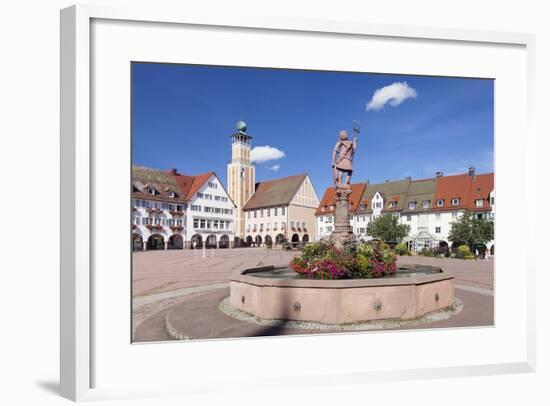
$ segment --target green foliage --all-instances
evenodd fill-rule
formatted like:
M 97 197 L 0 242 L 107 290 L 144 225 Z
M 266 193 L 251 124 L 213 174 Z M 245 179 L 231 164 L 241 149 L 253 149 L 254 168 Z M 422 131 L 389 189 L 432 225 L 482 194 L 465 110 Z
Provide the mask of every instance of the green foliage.
M 399 255 L 410 255 L 410 253 L 405 242 L 401 242 L 397 244 L 395 248 L 395 252 Z
M 463 259 L 474 259 L 475 257 L 470 250 L 470 248 L 466 245 L 460 245 L 458 248 L 456 255 L 456 258 Z
M 437 251 L 433 249 L 427 248 L 423 248 L 418 254 L 422 256 L 431 257 L 437 257 L 438 255 Z
M 398 223 L 398 218 L 390 214 L 386 214 L 379 217 L 370 222 L 367 226 L 367 234 L 372 237 L 387 242 L 398 242 L 408 235 L 410 229 L 409 225 Z
M 485 244 L 494 238 L 494 223 L 493 221 L 482 216 L 482 218 L 478 218 L 476 214 L 469 212 L 465 212 L 461 218 L 451 224 L 451 229 L 449 233 L 449 240 L 458 243 L 467 245 L 471 252 L 476 244 Z

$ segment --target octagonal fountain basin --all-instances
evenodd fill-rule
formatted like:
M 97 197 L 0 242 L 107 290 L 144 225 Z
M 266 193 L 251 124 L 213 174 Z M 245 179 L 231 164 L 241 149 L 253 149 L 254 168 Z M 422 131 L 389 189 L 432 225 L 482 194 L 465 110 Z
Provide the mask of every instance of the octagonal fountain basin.
M 395 275 L 380 278 L 329 280 L 305 279 L 287 267 L 276 268 L 272 266 L 247 269 L 234 275 L 230 282 L 230 304 L 235 308 L 263 319 L 310 321 L 331 324 L 342 324 L 387 319 L 414 319 L 435 311 L 450 307 L 454 299 L 453 277 L 436 267 L 414 265 L 399 267 Z

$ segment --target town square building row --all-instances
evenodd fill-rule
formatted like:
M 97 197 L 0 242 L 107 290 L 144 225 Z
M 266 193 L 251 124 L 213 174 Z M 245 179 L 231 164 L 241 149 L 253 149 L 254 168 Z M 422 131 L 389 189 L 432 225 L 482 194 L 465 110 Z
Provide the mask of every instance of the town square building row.
M 375 184 L 361 183 L 351 184 L 352 192 L 350 196 L 350 224 L 359 239 L 368 240 L 367 229 L 369 222 L 384 214 L 393 214 L 399 217 L 399 223 L 410 225 L 410 232 L 406 239 L 410 249 L 414 252 L 418 252 L 424 248 L 450 248 L 452 243 L 448 238 L 452 223 L 461 217 L 464 212 L 470 211 L 479 216 L 494 218 L 495 209 L 494 188 L 494 173 L 476 174 L 475 168 L 470 168 L 468 173 L 446 176 L 439 172 L 434 178 L 415 180 L 409 178 Z M 332 187 L 327 189 L 316 212 L 317 224 L 316 239 L 327 238 L 334 229 L 335 189 Z M 490 241 L 485 248 L 494 253 L 494 241 Z
M 133 166 L 132 181 L 132 238 L 134 251 L 165 249 L 200 248 L 224 248 L 245 246 L 280 245 L 287 240 L 296 244 L 315 240 L 315 214 L 319 201 L 309 176 L 304 174 L 260 182 L 256 182 L 254 165 L 251 160 L 251 136 L 246 133 L 246 124 L 240 120 L 231 139 L 231 160 L 227 166 L 227 190 L 214 171 L 194 176 L 181 174 L 175 169 L 165 171 L 137 166 Z

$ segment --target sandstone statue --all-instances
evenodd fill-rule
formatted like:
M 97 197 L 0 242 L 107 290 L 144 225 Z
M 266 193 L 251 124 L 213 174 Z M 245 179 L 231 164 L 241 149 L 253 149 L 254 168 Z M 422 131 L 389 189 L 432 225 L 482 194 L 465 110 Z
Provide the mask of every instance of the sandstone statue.
M 345 187 L 349 187 L 350 181 L 353 171 L 353 156 L 357 147 L 357 136 L 354 137 L 353 141 L 348 140 L 348 132 L 342 129 L 339 133 L 339 139 L 333 150 L 332 157 L 333 179 L 337 188 Z M 345 180 L 341 179 L 345 174 Z

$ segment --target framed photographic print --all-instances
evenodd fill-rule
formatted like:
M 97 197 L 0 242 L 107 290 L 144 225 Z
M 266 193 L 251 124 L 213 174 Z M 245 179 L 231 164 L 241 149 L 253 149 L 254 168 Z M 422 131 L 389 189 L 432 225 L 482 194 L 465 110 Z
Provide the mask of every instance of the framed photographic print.
M 535 213 L 516 216 L 517 196 L 536 186 L 530 172 L 535 139 L 532 130 L 533 40 L 531 35 L 330 22 L 265 19 L 235 21 L 153 13 L 149 10 L 75 6 L 62 11 L 62 149 L 61 382 L 63 395 L 76 400 L 102 397 L 197 393 L 231 385 L 269 386 L 299 376 L 304 386 L 351 378 L 355 381 L 531 371 L 534 367 L 534 263 L 526 259 Z M 514 244 L 518 235 L 525 236 L 526 244 Z M 289 368 L 289 357 L 301 360 Z

